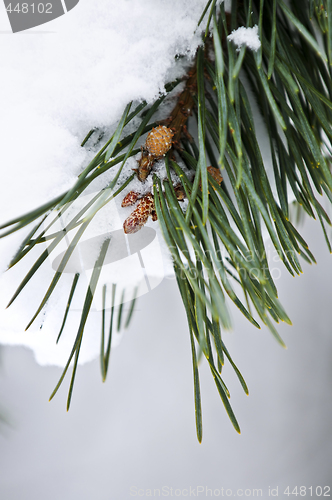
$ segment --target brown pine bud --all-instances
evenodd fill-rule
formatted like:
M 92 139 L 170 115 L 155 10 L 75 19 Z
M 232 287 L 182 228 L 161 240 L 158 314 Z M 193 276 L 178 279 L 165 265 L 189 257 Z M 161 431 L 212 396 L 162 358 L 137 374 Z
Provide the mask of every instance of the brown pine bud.
M 210 166 L 206 168 L 208 172 L 219 185 L 220 185 L 223 179 L 223 178 L 220 173 L 220 170 L 217 168 Z M 199 188 L 201 189 L 201 181 L 199 184 Z
M 218 184 L 220 185 L 223 179 L 223 178 L 220 173 L 220 170 L 217 168 L 210 166 L 206 168 L 209 173 Z

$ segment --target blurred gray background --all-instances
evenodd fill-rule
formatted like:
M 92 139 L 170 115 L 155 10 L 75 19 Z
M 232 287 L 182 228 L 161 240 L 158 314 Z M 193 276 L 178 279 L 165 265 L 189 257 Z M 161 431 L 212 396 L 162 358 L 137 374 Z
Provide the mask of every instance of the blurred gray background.
M 316 486 L 332 486 L 332 383 L 332 305 L 331 301 L 332 257 L 328 252 L 318 223 L 306 221 L 302 231 L 319 264 L 315 266 L 304 265 L 304 275 L 293 279 L 280 264 L 281 276 L 277 281 L 280 298 L 293 322 L 293 326 L 279 325 L 279 331 L 288 347 L 287 351 L 281 348 L 266 329 L 256 330 L 231 306 L 234 330 L 224 335 L 226 345 L 249 385 L 249 398 L 244 394 L 229 364 L 225 365 L 224 376 L 231 393 L 231 402 L 243 434 L 237 435 L 228 419 L 206 363 L 200 366 L 203 413 L 203 443 L 199 445 L 196 439 L 190 342 L 184 312 L 175 281 L 166 280 L 156 289 L 139 300 L 133 322 L 119 346 L 113 352 L 107 381 L 102 385 L 98 360 L 79 367 L 70 412 L 66 413 L 66 399 L 69 382 L 68 377 L 53 401 L 49 403 L 48 399 L 61 373 L 59 368 L 37 366 L 29 349 L 4 346 L 0 371 L 0 400 L 12 425 L 2 426 L 0 434 L 0 500 L 130 499 L 141 489 L 141 498 L 148 498 L 148 491 L 165 487 L 182 490 L 199 486 L 215 489 L 262 489 L 264 498 L 269 498 L 269 488 L 278 488 L 278 497 L 285 498 L 283 491 L 287 487 L 313 486 L 313 499 Z

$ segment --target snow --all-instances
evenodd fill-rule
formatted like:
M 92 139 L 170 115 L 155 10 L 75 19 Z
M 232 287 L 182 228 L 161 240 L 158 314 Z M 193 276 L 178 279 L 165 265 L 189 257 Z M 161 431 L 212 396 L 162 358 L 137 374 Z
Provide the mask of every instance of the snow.
M 116 2 L 102 1 L 97 3 L 81 0 L 73 10 L 48 24 L 34 30 L 5 37 L 6 44 L 1 47 L 2 72 L 1 87 L 1 124 L 2 144 L 1 159 L 7 161 L 10 157 L 15 163 L 15 181 L 16 203 L 2 213 L 2 220 L 22 213 L 49 199 L 53 195 L 68 189 L 86 161 L 87 153 L 80 148 L 80 143 L 91 127 L 108 127 L 118 121 L 128 101 L 146 99 L 149 103 L 163 90 L 165 82 L 184 73 L 183 64 L 174 65 L 174 55 L 178 53 L 193 54 L 200 40 L 200 32 L 193 36 L 197 21 L 205 4 L 205 0 L 179 2 L 175 0 L 166 2 L 153 0 Z M 3 6 L 0 28 L 9 24 Z M 1 197 L 12 198 L 12 191 L 7 188 Z M 25 195 L 27 183 L 31 189 L 30 196 Z
M 258 34 L 258 26 L 256 25 L 251 28 L 247 28 L 242 26 L 237 29 L 232 31 L 232 33 L 226 38 L 230 41 L 233 41 L 237 46 L 237 50 L 240 50 L 243 45 L 245 45 L 252 50 L 256 51 L 260 48 L 261 44 Z
M 106 137 L 111 134 L 129 101 L 139 102 L 144 99 L 150 104 L 163 91 L 165 83 L 183 75 L 200 41 L 200 30 L 195 31 L 198 20 L 206 4 L 206 0 L 167 0 L 130 0 L 119 2 L 107 0 L 96 2 L 80 0 L 79 4 L 65 15 L 39 27 L 12 35 L 4 6 L 0 3 L 0 18 L 2 75 L 0 85 L 1 120 L 0 125 L 1 143 L 0 158 L 3 170 L 0 191 L 0 222 L 4 222 L 35 208 L 69 189 L 93 155 L 89 147 L 83 148 L 79 145 L 90 129 L 96 127 L 105 131 Z M 58 345 L 55 345 L 74 273 L 64 273 L 46 306 L 26 333 L 24 329 L 40 303 L 54 275 L 52 264 L 66 248 L 64 239 L 44 263 L 12 305 L 5 311 L 5 306 L 23 278 L 46 245 L 41 243 L 37 252 L 32 252 L 16 266 L 2 275 L 0 285 L 0 342 L 7 344 L 21 344 L 33 349 L 38 363 L 63 366 L 67 360 L 77 329 L 82 305 L 92 270 L 84 271 L 79 281 L 74 311 Z M 165 274 L 171 273 L 171 262 L 161 235 L 157 232 L 155 240 L 140 251 L 147 268 L 137 267 L 137 254 L 126 261 L 126 271 L 117 263 L 110 264 L 114 281 L 130 272 L 132 289 L 140 279 L 143 283 L 140 294 L 147 292 L 146 278 L 151 281 L 147 288 L 155 288 Z M 104 207 L 83 235 L 81 245 L 91 243 L 94 252 L 98 252 L 107 231 L 117 231 L 128 214 L 128 209 L 120 209 L 118 201 Z M 100 323 L 100 290 L 87 324 L 79 362 L 88 361 L 98 355 Z M 18 246 L 30 229 L 25 228 L 21 232 L 1 241 L 0 273 L 4 271 Z M 85 202 L 98 189 L 104 187 L 115 174 L 110 171 L 107 175 L 99 177 L 85 194 Z M 131 157 L 121 176 L 129 174 L 136 165 L 136 159 Z M 154 167 L 161 177 L 165 174 L 162 162 Z M 175 54 L 186 54 L 187 58 L 174 62 Z M 140 189 L 151 190 L 150 181 Z M 128 284 L 124 279 L 119 285 L 119 290 Z M 156 224 L 149 222 L 146 228 L 156 228 Z M 161 112 L 168 112 L 165 106 Z

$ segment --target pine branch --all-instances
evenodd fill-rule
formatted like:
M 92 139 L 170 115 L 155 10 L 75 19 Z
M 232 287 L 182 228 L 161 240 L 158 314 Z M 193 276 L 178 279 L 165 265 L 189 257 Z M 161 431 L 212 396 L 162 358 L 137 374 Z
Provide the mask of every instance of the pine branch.
M 153 175 L 153 215 L 167 244 L 174 263 L 174 271 L 188 320 L 193 366 L 197 436 L 202 440 L 202 423 L 198 363 L 200 354 L 205 357 L 222 401 L 235 429 L 241 431 L 229 402 L 230 394 L 222 376 L 226 357 L 234 370 L 244 391 L 248 394 L 247 385 L 223 342 L 222 331 L 231 327 L 227 304 L 229 297 L 253 325 L 260 329 L 259 321 L 267 326 L 278 342 L 285 346 L 274 325 L 280 321 L 292 324 L 280 301 L 269 267 L 263 234 L 266 229 L 276 251 L 289 273 L 294 276 L 302 272 L 301 260 L 315 264 L 315 259 L 295 225 L 290 220 L 289 200 L 293 198 L 307 216 L 319 219 L 330 253 L 331 247 L 326 228 L 331 222 L 321 200 L 331 202 L 332 178 L 330 164 L 332 149 L 332 5 L 330 1 L 294 0 L 288 5 L 281 0 L 266 2 L 259 0 L 233 2 L 231 14 L 225 14 L 223 2 L 216 9 L 216 2 L 210 0 L 199 22 L 209 13 L 202 45 L 185 81 L 185 86 L 168 118 L 159 122 L 173 131 L 173 146 L 164 159 L 168 178 L 160 178 L 150 163 L 145 175 Z M 129 157 L 138 153 L 136 143 L 156 126 L 155 116 L 161 105 L 180 82 L 176 81 L 166 85 L 166 92 L 149 107 L 143 101 L 130 113 L 133 103 L 127 105 L 115 131 L 82 172 L 71 189 L 40 207 L 1 226 L 1 238 L 28 225 L 33 226 L 9 265 L 15 265 L 42 242 L 50 242 L 48 248 L 42 252 L 10 301 L 10 305 L 65 236 L 72 236 L 70 245 L 29 326 L 43 309 L 61 277 L 64 268 L 88 224 L 93 224 L 95 215 L 130 184 L 136 174 L 132 174 L 119 184 L 119 179 Z M 74 366 L 67 404 L 69 408 L 84 329 L 106 251 L 103 246 L 91 277 L 76 339 L 63 374 L 51 397 L 55 394 L 74 358 Z M 101 317 L 101 374 L 105 381 L 109 364 L 112 336 L 115 326 L 119 329 L 122 323 L 122 306 L 115 319 L 114 301 L 117 290 L 114 283 L 109 328 L 106 327 L 106 284 L 103 288 L 103 307 Z M 69 221 L 64 230 L 55 231 L 56 223 L 73 202 L 81 196 L 94 180 L 112 169 L 114 173 L 112 180 Z M 268 172 L 259 147 L 251 94 L 256 101 L 267 130 L 274 172 Z M 261 44 L 256 52 L 243 45 L 238 49 L 228 37 L 231 31 L 241 27 L 251 28 L 257 24 Z M 63 335 L 79 275 L 75 274 L 58 339 Z M 138 116 L 142 121 L 132 134 L 126 128 Z M 136 299 L 135 294 L 124 326 L 129 325 Z M 209 165 L 220 171 L 223 181 L 216 180 Z M 143 147 L 141 163 L 152 161 Z M 96 130 L 92 129 L 81 143 L 83 148 Z M 213 40 L 207 37 L 211 23 Z M 187 199 L 187 208 L 183 210 L 183 199 Z

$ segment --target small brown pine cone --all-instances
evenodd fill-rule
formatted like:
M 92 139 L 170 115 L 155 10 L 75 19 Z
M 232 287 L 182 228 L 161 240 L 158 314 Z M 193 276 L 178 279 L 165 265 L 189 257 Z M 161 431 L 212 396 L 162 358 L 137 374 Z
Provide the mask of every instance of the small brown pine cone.
M 146 154 L 146 152 L 142 152 L 142 156 L 141 157 L 139 161 L 138 159 L 138 169 L 133 169 L 136 171 L 138 179 L 142 182 L 144 182 L 148 176 L 151 170 L 154 163 L 154 159 L 151 154 Z
M 121 207 L 127 207 L 135 204 L 139 197 L 139 193 L 138 193 L 134 191 L 130 191 L 124 198 L 121 204 Z
M 153 128 L 152 130 L 148 135 L 146 139 L 145 148 L 153 157 L 157 158 L 162 156 L 166 154 L 172 145 L 172 138 L 174 134 L 171 130 L 165 126 L 161 125 L 156 128 Z
M 152 195 L 153 194 L 149 193 L 140 199 L 136 208 L 124 222 L 123 226 L 125 234 L 131 234 L 135 233 L 141 229 L 145 224 L 152 213 L 155 209 L 154 200 Z

